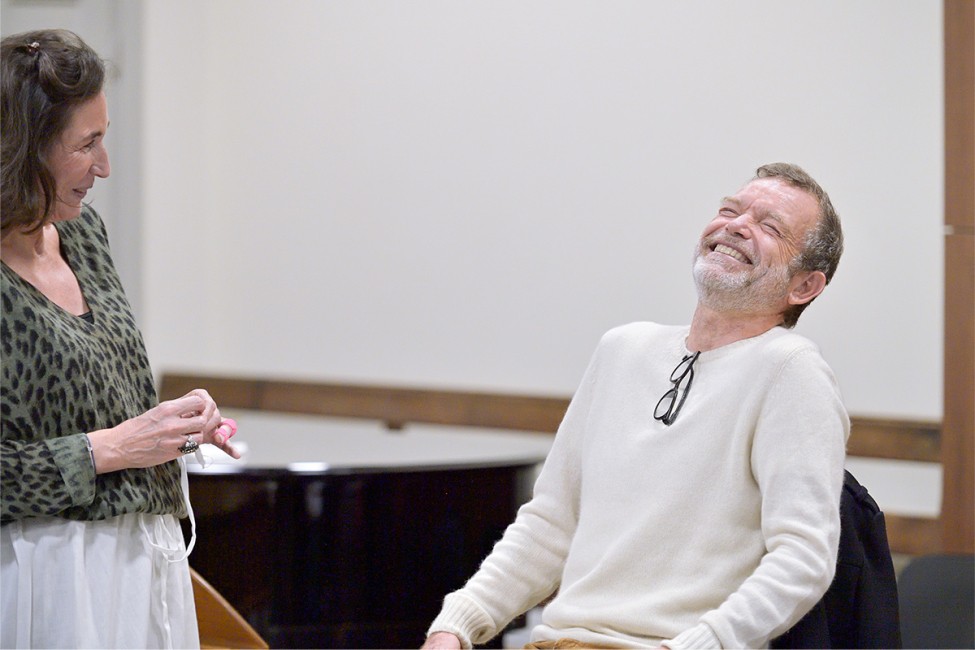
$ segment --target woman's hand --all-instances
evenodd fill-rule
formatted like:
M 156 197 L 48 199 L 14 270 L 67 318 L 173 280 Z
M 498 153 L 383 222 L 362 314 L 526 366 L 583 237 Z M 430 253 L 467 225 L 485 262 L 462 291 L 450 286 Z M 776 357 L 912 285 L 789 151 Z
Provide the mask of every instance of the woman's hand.
M 182 455 L 180 448 L 190 439 L 199 444 L 209 443 L 215 445 L 234 458 L 239 458 L 240 454 L 229 442 L 228 427 L 220 427 L 222 419 L 215 402 L 205 390 L 197 389 L 179 398 L 161 403 L 143 414 L 125 421 L 114 427 L 89 433 L 96 469 L 99 474 L 130 468 L 141 468 L 155 466 L 172 460 Z
M 202 442 L 214 445 L 235 459 L 240 459 L 240 453 L 231 445 L 229 441 L 237 432 L 237 425 L 235 420 L 228 418 L 221 418 L 217 427 L 208 434 L 201 434 L 199 437 Z M 190 436 L 195 440 L 197 436 Z

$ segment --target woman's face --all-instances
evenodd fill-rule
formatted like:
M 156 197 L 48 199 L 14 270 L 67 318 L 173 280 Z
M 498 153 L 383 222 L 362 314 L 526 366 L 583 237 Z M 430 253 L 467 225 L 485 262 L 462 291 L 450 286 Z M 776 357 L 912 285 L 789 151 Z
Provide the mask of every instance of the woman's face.
M 109 125 L 106 97 L 101 93 L 76 107 L 70 116 L 68 124 L 57 140 L 52 144 L 47 157 L 47 162 L 56 182 L 57 199 L 53 217 L 54 222 L 76 218 L 80 214 L 83 200 L 93 185 L 96 177 L 105 178 L 111 174 L 108 153 L 104 145 L 104 138 Z

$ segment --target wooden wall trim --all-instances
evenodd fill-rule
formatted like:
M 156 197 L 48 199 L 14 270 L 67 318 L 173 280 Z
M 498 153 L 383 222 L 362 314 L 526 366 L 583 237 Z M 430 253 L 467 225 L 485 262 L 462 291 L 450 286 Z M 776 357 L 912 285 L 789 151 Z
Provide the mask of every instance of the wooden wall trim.
M 569 402 L 569 396 L 549 396 L 321 382 L 171 373 L 164 375 L 160 391 L 160 399 L 172 399 L 198 387 L 205 387 L 220 405 L 226 407 L 328 416 L 373 419 L 384 422 L 392 428 L 400 428 L 410 422 L 507 429 L 552 434 L 557 430 Z M 852 416 L 848 451 L 851 455 L 898 460 L 940 462 L 939 423 Z
M 945 156 L 945 224 L 952 227 L 951 232 L 970 235 L 975 234 L 975 43 L 975 3 L 970 0 L 944 0 L 944 28 Z
M 546 396 L 362 385 L 265 378 L 255 378 L 184 374 L 165 374 L 162 379 L 160 399 L 174 399 L 197 387 L 205 387 L 221 407 L 324 416 L 375 419 L 396 430 L 411 422 L 456 425 L 460 435 L 466 427 L 502 428 L 551 435 L 556 431 L 570 400 L 565 396 Z M 897 460 L 940 462 L 940 431 L 937 423 L 861 417 L 852 417 L 848 451 L 849 455 Z M 886 515 L 889 544 L 894 553 L 917 554 L 935 552 L 941 548 L 939 520 L 892 515 Z
M 272 379 L 180 374 L 165 374 L 160 389 L 160 399 L 171 399 L 198 387 L 205 387 L 220 406 L 326 416 L 374 419 L 384 422 L 391 428 L 400 428 L 410 422 L 507 429 L 553 434 L 556 430 L 569 403 L 569 398 L 481 392 Z
M 848 455 L 852 456 L 937 463 L 941 462 L 940 435 L 940 426 L 937 422 L 870 418 L 851 416 L 851 431 L 847 449 Z
M 975 401 L 972 397 L 975 393 L 975 3 L 970 0 L 944 0 L 945 206 L 945 259 L 944 402 L 942 448 L 943 482 L 941 519 L 944 551 L 975 554 Z
M 938 519 L 911 517 L 885 513 L 885 519 L 889 546 L 892 553 L 910 555 L 921 555 L 939 552 L 942 548 L 940 523 Z

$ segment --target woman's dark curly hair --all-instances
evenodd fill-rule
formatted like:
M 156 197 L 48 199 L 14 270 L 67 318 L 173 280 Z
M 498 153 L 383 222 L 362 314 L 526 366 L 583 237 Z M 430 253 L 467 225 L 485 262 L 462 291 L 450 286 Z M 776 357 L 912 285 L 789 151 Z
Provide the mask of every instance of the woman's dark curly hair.
M 4 235 L 12 229 L 37 230 L 49 220 L 57 203 L 56 183 L 46 161 L 50 149 L 67 127 L 73 110 L 102 91 L 105 77 L 105 65 L 99 56 L 79 37 L 70 31 L 55 29 L 34 31 L 9 36 L 0 41 L 0 134 L 0 230 Z

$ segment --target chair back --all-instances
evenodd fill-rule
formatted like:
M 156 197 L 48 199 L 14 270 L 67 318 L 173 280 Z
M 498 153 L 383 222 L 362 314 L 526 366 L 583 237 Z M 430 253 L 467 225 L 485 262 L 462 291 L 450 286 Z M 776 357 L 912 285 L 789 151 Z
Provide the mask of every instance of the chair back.
M 975 555 L 959 555 L 937 554 L 916 557 L 902 570 L 899 581 L 901 629 L 905 648 L 975 648 Z
M 225 598 L 194 570 L 190 569 L 198 622 L 201 648 L 254 649 L 265 649 L 270 648 L 267 643 Z

